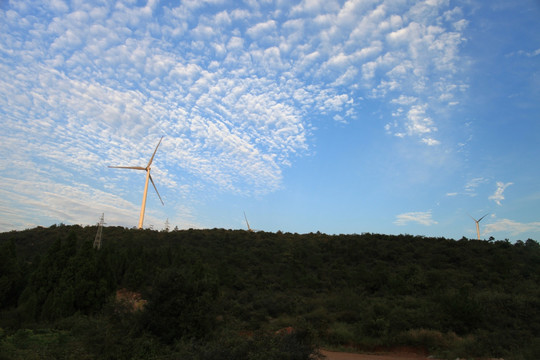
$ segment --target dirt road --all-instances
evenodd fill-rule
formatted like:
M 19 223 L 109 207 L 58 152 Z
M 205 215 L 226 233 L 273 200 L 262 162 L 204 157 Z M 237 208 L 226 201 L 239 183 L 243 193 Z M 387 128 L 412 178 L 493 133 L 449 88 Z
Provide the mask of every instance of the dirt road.
M 362 354 L 339 352 L 334 352 L 323 350 L 321 350 L 321 353 L 326 356 L 326 360 L 434 360 L 436 359 L 426 357 L 418 354 L 406 352 L 399 352 L 387 354 L 374 355 L 368 354 Z

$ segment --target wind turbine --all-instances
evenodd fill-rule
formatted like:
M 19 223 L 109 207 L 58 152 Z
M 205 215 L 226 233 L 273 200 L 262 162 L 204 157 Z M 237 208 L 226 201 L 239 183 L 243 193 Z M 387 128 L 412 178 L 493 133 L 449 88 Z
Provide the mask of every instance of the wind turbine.
M 148 184 L 149 180 L 151 181 L 154 188 L 162 204 L 164 204 L 161 198 L 153 180 L 150 174 L 150 167 L 153 161 L 154 157 L 161 142 L 164 136 L 162 136 L 155 149 L 155 150 L 146 167 L 128 166 L 107 166 L 110 168 L 117 168 L 138 170 L 142 170 L 146 171 L 146 178 L 143 197 L 138 226 L 139 229 L 142 229 L 146 203 Z
M 246 223 L 248 228 L 248 232 L 253 232 L 253 231 L 250 227 L 249 223 L 246 216 L 245 212 L 244 210 L 244 215 Z
M 479 222 L 489 214 L 485 214 L 485 215 L 478 219 L 478 220 L 474 218 L 470 215 L 469 216 L 475 221 L 476 225 L 477 235 L 477 239 L 480 240 L 480 235 Z

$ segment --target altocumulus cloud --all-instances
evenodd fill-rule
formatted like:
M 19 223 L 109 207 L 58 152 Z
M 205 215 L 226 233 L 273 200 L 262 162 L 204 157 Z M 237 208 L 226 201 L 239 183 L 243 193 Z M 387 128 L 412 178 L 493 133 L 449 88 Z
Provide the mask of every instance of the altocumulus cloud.
M 460 93 L 467 87 L 454 76 L 460 67 L 459 48 L 464 39 L 462 33 L 466 23 L 459 7 L 451 7 L 447 1 L 311 1 L 295 3 L 188 2 L 177 5 L 150 1 L 142 6 L 132 0 L 97 3 L 52 1 L 15 1 L 0 8 L 0 53 L 0 109 L 3 124 L 0 145 L 1 154 L 18 153 L 1 160 L 4 184 L 19 180 L 32 181 L 38 173 L 46 174 L 52 183 L 59 181 L 66 186 L 87 185 L 85 198 L 94 199 L 92 178 L 108 184 L 108 191 L 120 192 L 129 176 L 104 172 L 106 165 L 125 163 L 126 159 L 143 165 L 157 137 L 164 134 L 163 152 L 155 166 L 162 185 L 172 190 L 189 177 L 193 184 L 172 196 L 185 196 L 203 188 L 203 183 L 231 193 L 258 194 L 274 191 L 281 186 L 283 169 L 291 165 L 295 158 L 309 153 L 314 127 L 310 120 L 312 113 L 345 122 L 356 121 L 362 101 L 381 99 L 395 107 L 390 122 L 380 123 L 390 134 L 413 139 L 428 146 L 441 144 L 432 107 L 457 103 Z M 34 194 L 27 186 L 19 195 L 29 203 Z M 180 168 L 185 175 L 169 172 L 165 169 Z

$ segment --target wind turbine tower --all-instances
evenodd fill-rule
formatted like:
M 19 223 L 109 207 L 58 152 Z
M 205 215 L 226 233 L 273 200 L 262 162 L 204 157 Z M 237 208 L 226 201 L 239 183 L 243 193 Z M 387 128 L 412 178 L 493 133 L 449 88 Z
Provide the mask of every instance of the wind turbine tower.
M 247 219 L 247 217 L 245 213 L 245 212 L 244 210 L 244 215 L 246 223 L 248 228 L 248 232 L 253 232 L 253 231 L 250 227 L 249 223 Z
M 93 247 L 98 249 L 99 250 L 101 246 L 102 234 L 103 227 L 104 221 L 104 213 L 102 213 L 102 215 L 98 224 L 98 228 L 95 239 L 93 245 Z
M 145 211 L 146 202 L 148 187 L 149 180 L 151 181 L 154 188 L 162 204 L 164 204 L 160 196 L 156 186 L 150 174 L 151 167 L 154 157 L 161 142 L 164 136 L 162 136 L 157 145 L 152 156 L 149 161 L 146 167 L 129 166 L 109 166 L 109 168 L 119 168 L 126 169 L 141 170 L 146 171 L 146 178 L 143 196 L 142 203 L 138 225 L 138 229 L 142 229 Z
M 474 218 L 470 215 L 469 216 L 475 221 L 476 225 L 477 235 L 477 239 L 480 240 L 480 235 L 479 222 L 489 214 L 485 214 L 485 215 L 478 219 L 478 220 Z

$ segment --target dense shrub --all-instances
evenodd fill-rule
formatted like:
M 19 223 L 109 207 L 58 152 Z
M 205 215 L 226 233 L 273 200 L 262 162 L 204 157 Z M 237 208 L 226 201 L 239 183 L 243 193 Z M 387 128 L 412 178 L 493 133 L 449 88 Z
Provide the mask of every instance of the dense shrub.
M 174 341 L 185 337 L 199 339 L 207 337 L 214 329 L 216 314 L 214 306 L 218 295 L 217 278 L 199 263 L 191 267 L 183 269 L 177 268 L 166 269 L 158 277 L 153 287 L 148 302 L 142 315 L 142 325 L 169 345 Z
M 164 232 L 131 230 L 115 227 L 104 228 L 102 248 L 98 251 L 91 247 L 96 228 L 62 225 L 0 234 L 0 300 L 1 354 L 11 354 L 13 358 L 66 358 L 78 352 L 62 351 L 60 347 L 81 349 L 80 358 L 156 359 L 283 358 L 304 358 L 315 343 L 371 349 L 405 345 L 426 348 L 445 358 L 495 356 L 518 360 L 539 358 L 540 310 L 540 245 L 531 239 L 524 242 L 460 240 L 403 235 L 395 236 L 372 234 L 328 236 L 323 234 L 297 234 L 236 231 L 219 229 Z M 138 312 L 118 306 L 114 300 L 115 289 L 125 288 L 142 296 L 148 303 Z M 294 336 L 276 337 L 275 331 L 284 327 L 309 330 L 309 336 L 302 338 L 299 331 Z

